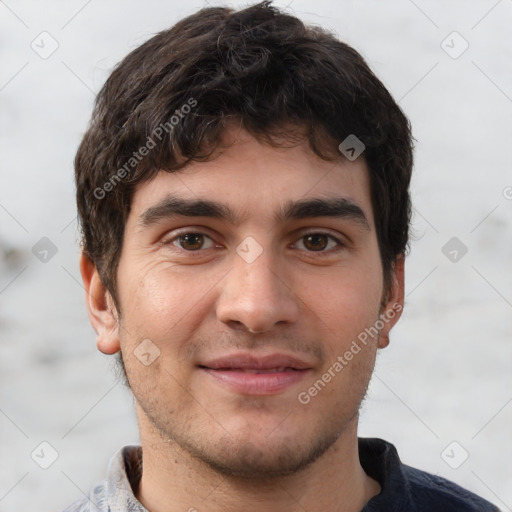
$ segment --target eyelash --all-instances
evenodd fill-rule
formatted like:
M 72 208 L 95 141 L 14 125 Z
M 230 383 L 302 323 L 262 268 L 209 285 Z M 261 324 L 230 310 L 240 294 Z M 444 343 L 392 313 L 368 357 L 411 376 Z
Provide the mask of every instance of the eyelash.
M 312 232 L 303 233 L 297 240 L 301 240 L 310 235 L 319 235 L 324 236 L 338 244 L 336 248 L 332 248 L 328 250 L 314 251 L 305 251 L 311 254 L 318 254 L 322 255 L 335 253 L 347 247 L 345 243 L 344 243 L 338 238 L 329 233 L 320 231 L 310 231 Z M 180 238 L 186 235 L 192 235 L 190 234 L 199 235 L 208 238 L 213 241 L 212 237 L 199 231 L 189 230 L 191 231 L 184 231 L 177 234 L 172 238 L 165 242 L 164 245 L 171 245 L 178 248 L 181 251 L 185 252 L 190 255 L 194 255 L 194 253 L 199 254 L 210 248 L 205 249 L 189 250 L 185 249 L 174 244 L 175 241 L 179 241 Z
M 306 250 L 306 252 L 314 254 L 330 254 L 334 252 L 337 252 L 347 246 L 338 238 L 329 233 L 324 232 L 312 231 L 313 232 L 308 232 L 301 235 L 298 240 L 301 241 L 306 237 L 312 235 L 319 235 L 324 236 L 328 239 L 335 242 L 337 245 L 337 247 L 326 250 L 316 251 L 312 251 Z

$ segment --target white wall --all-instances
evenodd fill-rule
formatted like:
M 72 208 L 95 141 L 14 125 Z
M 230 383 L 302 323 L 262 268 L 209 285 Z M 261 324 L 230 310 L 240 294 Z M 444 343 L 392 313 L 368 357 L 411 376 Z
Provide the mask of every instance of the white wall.
M 407 302 L 404 316 L 393 333 L 391 346 L 380 354 L 369 397 L 363 408 L 360 435 L 384 438 L 396 444 L 404 462 L 450 478 L 508 510 L 512 510 L 511 428 L 512 412 L 512 257 L 512 178 L 510 157 L 512 116 L 512 0 L 450 1 L 402 0 L 384 1 L 288 0 L 278 2 L 309 22 L 329 27 L 362 53 L 411 119 L 417 144 L 413 189 L 415 238 L 407 266 Z M 88 322 L 79 275 L 72 164 L 76 148 L 90 116 L 93 99 L 115 62 L 150 36 L 207 3 L 199 2 L 112 0 L 106 1 L 0 1 L 0 102 L 0 242 L 4 253 L 0 268 L 0 511 L 38 510 L 42 512 L 59 511 L 103 477 L 109 457 L 121 445 L 138 442 L 131 397 L 116 381 L 110 370 L 110 361 L 95 350 L 95 335 Z M 60 457 L 45 471 L 29 455 L 44 440 L 56 448 Z M 455 30 L 470 44 L 467 50 L 455 60 L 440 45 Z M 44 264 L 32 254 L 32 246 L 45 236 L 57 247 L 56 255 Z M 455 236 L 469 249 L 456 264 L 443 255 L 442 247 Z M 457 462 L 464 448 L 470 458 L 457 469 L 450 468 L 440 454 L 453 441 L 458 441 L 451 460 Z M 48 52 L 54 43 L 42 32 L 47 31 L 58 43 L 57 51 L 44 60 L 31 47 L 31 42 Z M 463 40 L 451 35 L 443 45 L 453 55 L 463 48 Z

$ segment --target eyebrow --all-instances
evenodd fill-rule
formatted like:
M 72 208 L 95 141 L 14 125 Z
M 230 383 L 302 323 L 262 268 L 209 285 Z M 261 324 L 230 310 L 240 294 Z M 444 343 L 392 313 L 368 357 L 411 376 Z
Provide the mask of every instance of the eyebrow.
M 157 224 L 164 220 L 179 216 L 192 217 L 209 217 L 229 222 L 234 225 L 239 225 L 241 220 L 237 219 L 233 211 L 226 205 L 216 201 L 201 199 L 186 199 L 170 194 L 155 205 L 148 208 L 138 217 L 138 225 L 144 228 Z M 278 223 L 292 219 L 302 219 L 320 217 L 328 217 L 353 220 L 366 230 L 370 231 L 370 224 L 362 208 L 348 198 L 340 197 L 331 198 L 312 198 L 295 201 L 287 201 L 274 215 L 274 221 Z

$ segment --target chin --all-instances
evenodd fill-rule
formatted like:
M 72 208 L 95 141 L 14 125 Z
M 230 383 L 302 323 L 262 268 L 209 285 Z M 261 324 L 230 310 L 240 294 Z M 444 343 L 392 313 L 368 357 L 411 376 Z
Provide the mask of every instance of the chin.
M 182 446 L 196 459 L 210 467 L 214 471 L 226 476 L 254 480 L 267 480 L 290 475 L 297 473 L 306 468 L 320 457 L 336 442 L 338 435 L 317 440 L 316 444 L 306 443 L 298 444 L 294 439 L 282 440 L 280 445 L 275 443 L 270 445 L 267 440 L 262 440 L 261 445 L 257 445 L 252 442 L 243 442 L 235 446 L 232 438 L 223 439 L 222 442 L 216 444 L 214 452 L 213 447 L 206 447 L 202 450 L 198 447 L 193 448 Z M 219 452 L 218 448 L 222 448 Z

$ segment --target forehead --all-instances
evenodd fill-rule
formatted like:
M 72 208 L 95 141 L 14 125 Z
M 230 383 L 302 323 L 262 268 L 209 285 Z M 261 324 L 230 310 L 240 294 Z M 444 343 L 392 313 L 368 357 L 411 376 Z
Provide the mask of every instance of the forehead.
M 371 224 L 373 219 L 370 196 L 369 175 L 365 160 L 361 156 L 352 162 L 342 157 L 335 161 L 322 160 L 311 149 L 307 141 L 284 147 L 276 147 L 258 140 L 243 130 L 232 130 L 225 133 L 223 146 L 217 150 L 213 158 L 205 162 L 193 162 L 177 172 L 160 172 L 151 180 L 138 185 L 133 196 L 130 218 L 138 217 L 148 208 L 159 203 L 170 194 L 188 200 L 212 200 L 226 205 L 239 223 L 247 220 L 263 222 L 275 221 L 284 205 L 310 198 L 344 198 L 357 205 L 363 210 Z

